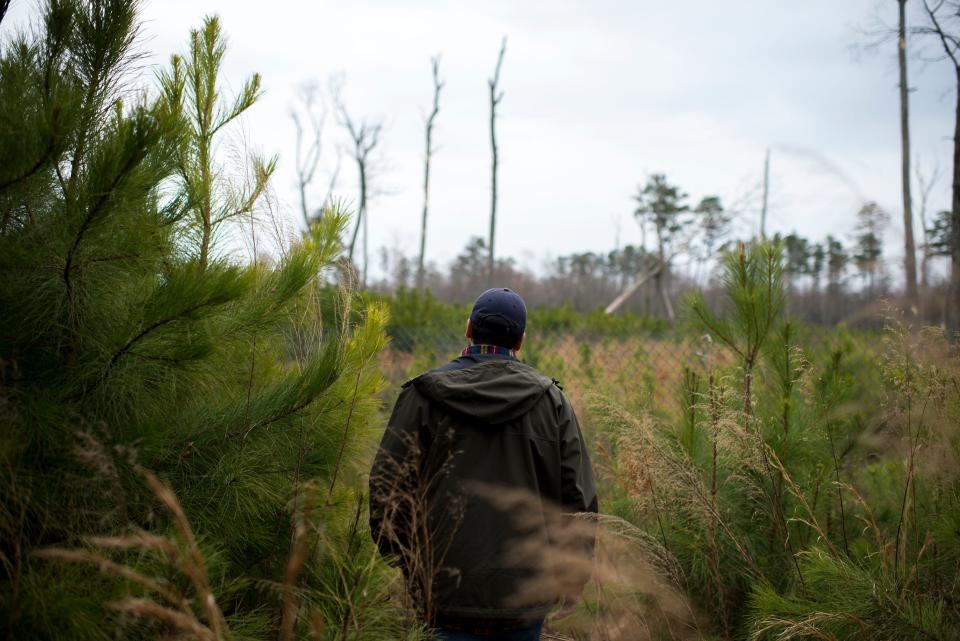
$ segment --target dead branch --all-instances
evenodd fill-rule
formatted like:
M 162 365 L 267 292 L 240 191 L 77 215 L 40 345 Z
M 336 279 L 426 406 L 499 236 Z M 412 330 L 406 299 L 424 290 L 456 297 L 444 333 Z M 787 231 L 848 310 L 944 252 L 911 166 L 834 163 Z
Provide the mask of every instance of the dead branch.
M 431 59 L 434 91 L 432 109 L 426 120 L 426 143 L 424 169 L 423 202 L 420 242 L 420 249 L 417 272 L 417 290 L 422 293 L 424 286 L 424 267 L 427 226 L 429 190 L 430 164 L 434 150 L 432 136 L 435 119 L 439 111 L 439 99 L 440 93 L 445 84 L 439 77 L 439 55 Z
M 315 108 L 318 96 L 318 90 L 316 86 L 311 84 L 302 89 L 300 99 L 301 105 L 299 109 L 291 109 L 290 115 L 296 131 L 295 150 L 295 159 L 301 210 L 305 224 L 309 227 L 311 220 L 306 194 L 307 190 L 314 179 L 321 155 L 322 143 L 322 133 L 326 117 L 326 111 L 322 109 L 318 112 Z M 304 147 L 306 134 L 304 124 L 301 120 L 300 109 L 306 118 L 310 130 L 305 150 Z
M 352 261 L 361 223 L 364 228 L 363 264 L 361 280 L 361 285 L 365 287 L 366 283 L 368 261 L 367 206 L 369 190 L 370 166 L 370 154 L 378 144 L 383 125 L 379 120 L 371 122 L 364 118 L 359 121 L 351 117 L 338 90 L 333 95 L 340 123 L 346 129 L 352 144 L 351 156 L 357 165 L 359 177 L 359 198 L 356 223 L 348 247 L 348 258 Z

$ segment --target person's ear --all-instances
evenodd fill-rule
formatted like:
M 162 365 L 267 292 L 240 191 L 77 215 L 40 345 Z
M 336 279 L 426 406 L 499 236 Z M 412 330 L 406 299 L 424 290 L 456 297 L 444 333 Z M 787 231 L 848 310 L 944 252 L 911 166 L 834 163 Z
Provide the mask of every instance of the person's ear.
M 520 350 L 523 343 L 526 335 L 525 332 L 524 333 L 517 342 L 514 348 L 514 351 L 518 351 Z
M 468 339 L 472 340 L 472 328 L 470 319 L 468 318 L 466 323 L 465 336 Z

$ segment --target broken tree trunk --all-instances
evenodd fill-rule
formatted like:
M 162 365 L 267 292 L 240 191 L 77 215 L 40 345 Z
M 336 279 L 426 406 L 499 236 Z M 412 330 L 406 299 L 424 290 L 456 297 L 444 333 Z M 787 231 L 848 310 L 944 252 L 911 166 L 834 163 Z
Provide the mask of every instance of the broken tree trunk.
M 658 262 L 652 269 L 640 275 L 613 300 L 605 309 L 605 313 L 609 315 L 617 312 L 629 298 L 645 284 L 649 279 L 654 277 L 661 273 L 662 269 L 662 264 Z

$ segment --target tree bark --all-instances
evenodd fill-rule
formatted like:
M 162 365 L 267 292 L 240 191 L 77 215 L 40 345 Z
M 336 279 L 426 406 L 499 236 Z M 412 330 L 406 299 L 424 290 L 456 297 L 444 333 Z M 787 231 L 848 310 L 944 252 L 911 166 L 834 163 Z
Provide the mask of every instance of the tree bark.
M 769 149 L 767 149 L 765 155 L 764 170 L 763 187 L 762 204 L 760 226 L 760 238 L 764 240 L 766 239 L 766 222 L 768 206 L 769 190 L 769 175 L 770 153 Z
M 609 315 L 614 313 L 619 310 L 626 301 L 644 284 L 651 278 L 659 273 L 661 266 L 659 262 L 653 269 L 637 276 L 633 284 L 625 288 L 605 309 L 605 314 Z
M 359 184 L 359 199 L 357 217 L 348 247 L 348 259 L 352 262 L 361 225 L 364 230 L 362 285 L 366 284 L 368 258 L 367 217 L 368 188 L 370 166 L 369 159 L 371 153 L 379 143 L 379 136 L 382 130 L 382 122 L 368 123 L 365 118 L 358 123 L 353 120 L 348 113 L 339 93 L 339 89 L 334 89 L 334 99 L 341 124 L 347 131 L 353 144 L 352 156 L 357 165 Z
M 502 92 L 498 93 L 499 77 L 506 46 L 506 37 L 503 37 L 494 75 L 488 82 L 490 94 L 490 135 L 492 158 L 491 205 L 488 251 L 487 278 L 489 287 L 493 287 L 495 259 L 495 241 L 497 197 L 498 146 L 497 146 L 495 126 L 496 108 L 503 96 Z
M 675 329 L 675 313 L 664 283 L 665 272 L 662 268 L 666 266 L 661 266 L 655 277 L 655 283 L 659 294 L 667 317 L 672 329 Z
M 367 180 L 366 173 L 366 162 L 364 157 L 358 157 L 357 159 L 359 178 L 359 197 L 358 216 L 350 246 L 349 256 L 352 260 L 355 245 L 361 226 L 363 226 L 364 232 L 364 245 L 366 242 L 366 236 L 367 230 L 366 223 Z M 365 286 L 366 274 L 366 247 L 364 247 L 364 262 L 361 273 L 361 286 Z
M 366 201 L 367 201 L 366 168 L 365 165 L 361 180 L 362 197 L 361 202 L 361 210 L 362 214 L 360 220 L 363 226 L 363 262 L 361 284 L 362 289 L 366 289 L 367 284 L 369 253 L 369 230 Z
M 948 321 L 947 325 L 951 336 L 955 338 L 957 333 L 960 329 L 960 66 L 955 66 L 957 81 L 957 90 L 955 112 L 954 150 L 953 163 L 952 192 L 951 227 L 951 273 L 947 311 Z
M 898 0 L 899 10 L 899 26 L 898 49 L 900 92 L 899 90 L 901 135 L 903 216 L 904 232 L 904 269 L 906 297 L 908 306 L 916 309 L 918 304 L 916 261 L 916 253 L 914 240 L 910 175 L 909 98 L 909 90 L 907 78 L 905 0 Z
M 952 179 L 952 191 L 950 247 L 951 270 L 948 291 L 948 299 L 945 306 L 946 326 L 948 337 L 954 340 L 960 339 L 960 265 L 960 60 L 957 55 L 958 43 L 957 39 L 948 35 L 937 18 L 937 11 L 942 4 L 935 9 L 930 7 L 926 0 L 922 1 L 932 27 L 929 32 L 939 38 L 947 59 L 952 62 L 956 76 L 956 94 L 953 168 Z
M 299 181 L 299 194 L 302 214 L 306 228 L 309 232 L 310 224 L 310 218 L 306 198 L 306 185 L 303 181 Z
M 357 156 L 356 161 L 358 166 L 359 180 L 359 202 L 357 218 L 351 239 L 348 249 L 348 257 L 352 259 L 361 224 L 365 209 L 366 191 L 366 179 L 365 162 Z
M 431 156 L 430 149 L 430 127 L 428 124 L 427 135 L 427 151 L 425 159 L 425 165 L 423 195 L 424 200 L 423 205 L 421 225 L 420 243 L 417 273 L 417 290 L 422 294 L 424 290 L 425 272 L 424 264 L 427 229 L 428 205 L 429 183 L 430 161 Z
M 489 230 L 488 253 L 487 269 L 488 275 L 488 286 L 492 286 L 494 277 L 494 250 L 496 219 L 497 195 L 497 183 L 498 151 L 496 141 L 494 122 L 495 102 L 491 105 L 490 128 L 490 134 L 492 153 L 491 207 Z
M 920 204 L 918 216 L 921 227 L 921 237 L 923 241 L 921 245 L 921 255 L 919 269 L 919 286 L 918 295 L 923 297 L 929 289 L 929 262 L 931 255 L 931 249 L 927 235 L 928 223 L 926 215 L 931 191 L 937 180 L 938 172 L 936 168 L 928 178 L 922 171 L 917 161 L 914 171 L 920 193 Z
M 433 125 L 439 110 L 439 95 L 443 85 L 439 78 L 439 57 L 433 57 L 432 63 L 434 87 L 433 108 L 426 122 L 426 143 L 424 169 L 423 198 L 423 205 L 421 225 L 420 246 L 416 280 L 417 291 L 422 294 L 424 290 L 425 272 L 425 251 L 427 232 L 430 166 L 433 151 L 432 140 Z
M 199 145 L 199 161 L 201 173 L 201 191 L 199 207 L 202 234 L 199 261 L 201 271 L 205 271 L 208 265 L 210 245 L 212 241 L 213 214 L 212 209 L 212 195 L 213 171 L 211 165 L 211 141 L 212 137 L 211 128 L 212 101 L 209 101 L 200 120 Z
M 307 201 L 307 190 L 313 181 L 318 166 L 321 153 L 321 140 L 324 115 L 317 117 L 314 112 L 315 88 L 306 88 L 302 96 L 302 108 L 311 129 L 309 144 L 304 151 L 304 145 L 306 133 L 297 109 L 292 110 L 290 115 L 295 127 L 295 158 L 301 213 L 308 233 L 312 222 L 310 208 Z
M 669 264 L 665 255 L 665 251 L 663 238 L 661 230 L 658 228 L 657 232 L 658 238 L 658 256 L 659 266 L 654 281 L 670 325 L 675 331 L 675 317 L 674 310 L 664 284 L 664 279 L 668 274 Z

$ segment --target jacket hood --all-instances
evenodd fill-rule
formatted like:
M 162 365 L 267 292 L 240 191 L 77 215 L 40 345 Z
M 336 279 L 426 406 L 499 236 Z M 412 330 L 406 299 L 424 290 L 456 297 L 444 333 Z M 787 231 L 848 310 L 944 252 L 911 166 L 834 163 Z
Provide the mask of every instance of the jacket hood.
M 542 375 L 533 368 L 518 361 L 497 359 L 483 362 L 463 369 L 428 372 L 410 381 L 420 393 L 448 411 L 473 418 L 481 422 L 493 425 L 504 423 L 520 417 L 530 411 L 554 381 Z

